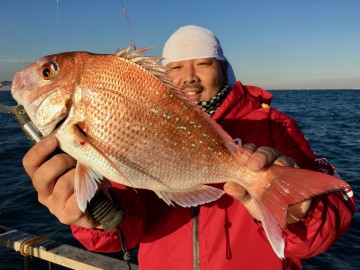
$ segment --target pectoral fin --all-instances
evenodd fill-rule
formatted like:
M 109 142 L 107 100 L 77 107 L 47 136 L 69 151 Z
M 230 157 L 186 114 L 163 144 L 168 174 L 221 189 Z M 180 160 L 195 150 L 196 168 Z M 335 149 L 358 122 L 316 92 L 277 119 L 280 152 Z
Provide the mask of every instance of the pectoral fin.
M 78 162 L 76 166 L 75 179 L 74 187 L 77 200 L 79 208 L 84 212 L 85 212 L 88 202 L 94 197 L 95 193 L 98 188 L 98 184 L 103 178 L 103 176 L 93 170 Z

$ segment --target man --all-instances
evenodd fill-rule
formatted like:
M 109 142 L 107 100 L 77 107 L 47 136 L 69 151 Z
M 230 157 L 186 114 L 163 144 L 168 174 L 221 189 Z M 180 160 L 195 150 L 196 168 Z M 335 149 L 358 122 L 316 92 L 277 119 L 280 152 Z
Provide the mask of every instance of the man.
M 253 205 L 251 198 L 243 188 L 234 183 L 226 183 L 224 188 L 227 193 L 218 200 L 195 208 L 169 207 L 151 191 L 136 190 L 112 183 L 111 193 L 126 214 L 120 225 L 129 247 L 133 247 L 140 243 L 139 254 L 139 269 L 301 269 L 301 258 L 308 258 L 326 250 L 342 235 L 348 230 L 355 208 L 354 199 L 343 192 L 332 193 L 289 207 L 288 226 L 284 232 L 285 248 L 285 259 L 278 258 L 270 246 Z M 323 159 L 319 159 L 310 149 L 309 145 L 293 119 L 268 106 L 272 95 L 257 87 L 245 86 L 236 81 L 230 65 L 223 54 L 220 43 L 214 34 L 206 29 L 194 26 L 186 26 L 175 32 L 165 44 L 163 54 L 165 58 L 164 63 L 169 69 L 169 74 L 188 96 L 190 100 L 195 101 L 237 141 L 245 144 L 242 159 L 247 166 L 254 171 L 259 170 L 274 162 L 282 165 L 295 166 L 294 160 L 300 167 L 316 170 L 326 170 L 332 175 L 335 170 Z M 46 206 L 62 223 L 71 224 L 74 236 L 90 250 L 109 252 L 120 250 L 120 241 L 115 230 L 106 233 L 88 213 L 83 214 L 78 208 L 73 189 L 74 170 L 70 170 L 76 162 L 66 154 L 57 155 L 46 162 L 47 157 L 57 146 L 56 140 L 48 138 L 34 146 L 24 158 L 24 166 L 38 192 L 40 202 Z M 279 150 L 284 156 L 274 149 Z

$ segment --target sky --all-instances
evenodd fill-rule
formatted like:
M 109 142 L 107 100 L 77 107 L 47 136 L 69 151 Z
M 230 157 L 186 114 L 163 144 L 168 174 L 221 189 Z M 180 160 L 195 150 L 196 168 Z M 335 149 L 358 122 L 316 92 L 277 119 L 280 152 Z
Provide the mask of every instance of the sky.
M 127 47 L 134 39 L 137 48 L 154 47 L 147 55 L 161 56 L 163 45 L 171 34 L 181 26 L 192 24 L 207 28 L 214 32 L 220 40 L 226 57 L 232 65 L 238 80 L 245 84 L 255 85 L 268 89 L 360 89 L 360 0 L 153 0 L 0 0 L 0 81 L 12 79 L 16 71 L 46 55 L 67 51 L 87 51 L 97 53 L 114 53 L 117 49 Z M 126 16 L 123 11 L 122 4 L 126 9 Z

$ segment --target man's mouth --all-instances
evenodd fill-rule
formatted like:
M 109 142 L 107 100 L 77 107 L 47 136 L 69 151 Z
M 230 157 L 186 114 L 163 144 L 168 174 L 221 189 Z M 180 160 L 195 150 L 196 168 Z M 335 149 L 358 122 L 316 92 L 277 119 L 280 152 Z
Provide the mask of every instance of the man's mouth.
M 185 94 L 189 96 L 189 99 L 196 101 L 200 99 L 201 93 L 203 92 L 204 88 L 200 85 L 183 85 L 181 88 L 181 89 Z
M 200 93 L 203 92 L 198 90 L 194 91 L 186 90 L 184 91 L 187 95 L 192 96 Z

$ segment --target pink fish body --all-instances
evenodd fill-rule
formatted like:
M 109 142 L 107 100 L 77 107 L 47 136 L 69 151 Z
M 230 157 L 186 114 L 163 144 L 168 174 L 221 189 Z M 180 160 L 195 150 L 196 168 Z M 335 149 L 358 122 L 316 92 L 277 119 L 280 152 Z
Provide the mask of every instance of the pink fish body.
M 140 55 L 145 49 L 133 51 L 127 48 L 114 55 L 93 54 L 85 52 L 72 52 L 46 56 L 17 73 L 13 81 L 12 92 L 13 96 L 18 103 L 23 105 L 32 120 L 44 136 L 55 135 L 59 141 L 61 149 L 75 158 L 78 162 L 75 181 L 75 189 L 80 209 L 84 210 L 96 191 L 98 181 L 104 177 L 127 186 L 152 190 L 168 204 L 176 203 L 185 207 L 194 206 L 216 200 L 225 192 L 208 184 L 222 183 L 230 181 L 237 182 L 245 188 L 255 201 L 262 216 L 262 223 L 271 244 L 279 257 L 283 257 L 284 246 L 280 227 L 286 227 L 287 207 L 321 193 L 350 188 L 344 181 L 322 173 L 273 165 L 269 169 L 258 172 L 249 171 L 238 159 L 241 150 L 228 134 L 214 121 L 188 100 L 166 75 L 166 69 L 157 64 L 160 58 Z

